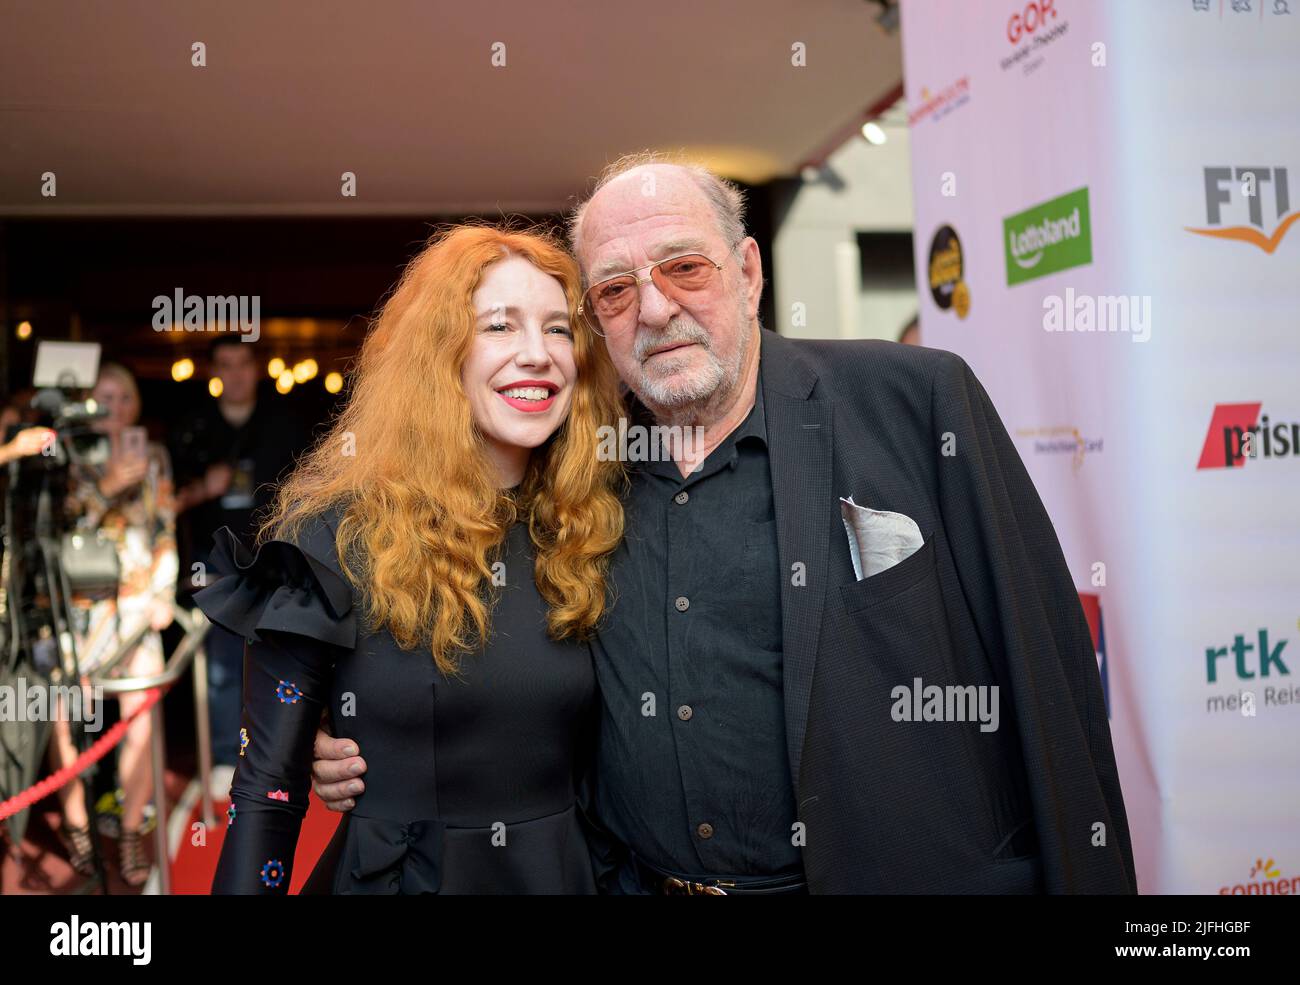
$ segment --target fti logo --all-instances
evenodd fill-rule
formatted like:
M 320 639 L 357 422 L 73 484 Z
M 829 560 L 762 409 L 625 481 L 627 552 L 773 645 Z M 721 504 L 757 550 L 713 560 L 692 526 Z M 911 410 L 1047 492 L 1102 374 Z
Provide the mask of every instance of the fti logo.
M 1089 629 L 1097 659 L 1108 720 L 1111 716 L 1108 674 L 1108 664 L 1103 621 L 1099 595 L 1091 593 L 1078 593 Z
M 1204 167 L 1204 184 L 1206 211 L 1206 227 L 1184 227 L 1187 231 L 1200 235 L 1238 241 L 1254 245 L 1270 255 L 1274 252 L 1290 228 L 1300 217 L 1300 212 L 1290 211 L 1288 175 L 1286 167 L 1236 166 L 1236 167 Z M 1265 185 L 1271 185 L 1271 215 L 1265 215 Z M 1249 225 L 1240 224 L 1242 217 L 1248 221 Z M 1235 219 L 1238 224 L 1224 225 Z M 1224 211 L 1229 212 L 1229 218 L 1225 220 Z
M 1244 466 L 1246 459 L 1300 456 L 1300 422 L 1271 422 L 1267 414 L 1261 416 L 1262 402 L 1248 403 L 1216 404 L 1205 438 L 1197 469 L 1239 468 Z

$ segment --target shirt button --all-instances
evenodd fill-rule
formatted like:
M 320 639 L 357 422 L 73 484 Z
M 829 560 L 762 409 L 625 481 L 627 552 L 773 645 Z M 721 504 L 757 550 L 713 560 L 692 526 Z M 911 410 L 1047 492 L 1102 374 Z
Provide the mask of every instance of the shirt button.
M 680 720 L 685 721 L 689 721 L 693 715 L 693 709 L 688 705 L 682 705 L 677 710 L 677 714 Z
M 713 827 L 710 823 L 705 822 L 698 825 L 697 832 L 700 838 L 705 839 L 711 838 L 713 834 Z
M 684 596 L 680 596 L 675 599 L 674 605 L 679 612 L 686 612 L 690 604 L 688 598 Z
M 689 493 L 685 491 L 681 491 L 674 496 L 674 502 L 679 505 L 685 505 L 689 500 Z

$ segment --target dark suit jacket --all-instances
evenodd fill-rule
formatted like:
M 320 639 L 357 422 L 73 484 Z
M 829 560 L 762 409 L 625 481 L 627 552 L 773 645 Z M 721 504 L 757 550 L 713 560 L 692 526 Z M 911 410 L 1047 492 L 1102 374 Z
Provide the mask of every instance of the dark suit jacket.
M 1130 893 L 1137 890 L 1129 835 L 1094 650 L 1078 597 L 1049 518 L 986 393 L 963 360 L 949 352 L 884 342 L 791 340 L 763 331 L 761 368 L 782 578 L 785 701 L 789 760 L 805 837 L 803 858 L 810 891 L 820 893 Z M 920 526 L 925 545 L 899 565 L 856 582 L 838 500 L 851 495 L 859 505 L 907 514 Z M 999 729 L 985 733 L 973 722 L 895 722 L 893 689 L 921 685 L 999 687 Z M 311 883 L 334 865 L 328 851 Z
M 804 865 L 812 893 L 1131 893 L 1137 890 L 1129 835 L 1094 649 L 1081 605 L 1050 520 L 987 394 L 961 358 L 949 352 L 884 342 L 789 340 L 764 331 L 761 369 L 783 584 L 784 686 L 790 763 L 806 837 Z M 906 514 L 920 526 L 925 545 L 901 563 L 860 582 L 854 576 L 838 499 L 852 495 L 859 505 Z M 918 678 L 926 685 L 999 686 L 1000 728 L 987 734 L 971 723 L 894 721 L 892 690 Z M 806 586 L 792 584 L 792 565 L 806 565 Z

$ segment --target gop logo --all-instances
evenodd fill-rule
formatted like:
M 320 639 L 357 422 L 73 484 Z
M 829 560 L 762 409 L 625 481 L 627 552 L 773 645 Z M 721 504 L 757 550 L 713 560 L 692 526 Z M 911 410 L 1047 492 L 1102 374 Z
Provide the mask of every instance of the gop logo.
M 1055 5 L 1055 0 L 1032 0 L 1020 11 L 1012 14 L 1007 26 L 1007 36 L 1010 43 L 1015 44 L 1027 35 L 1033 34 L 1050 19 L 1055 20 L 1058 15 Z

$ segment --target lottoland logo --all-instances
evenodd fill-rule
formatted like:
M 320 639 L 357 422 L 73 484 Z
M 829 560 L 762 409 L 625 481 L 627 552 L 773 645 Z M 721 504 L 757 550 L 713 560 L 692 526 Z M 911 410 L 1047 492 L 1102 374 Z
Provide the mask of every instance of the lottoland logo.
M 1003 219 L 1003 225 L 1008 287 L 1053 273 L 1091 263 L 1092 259 L 1088 190 L 1086 186 Z

